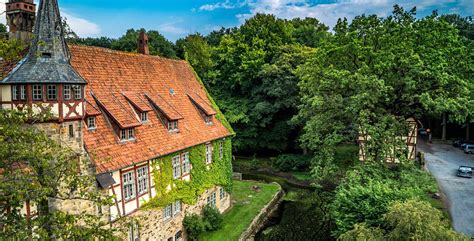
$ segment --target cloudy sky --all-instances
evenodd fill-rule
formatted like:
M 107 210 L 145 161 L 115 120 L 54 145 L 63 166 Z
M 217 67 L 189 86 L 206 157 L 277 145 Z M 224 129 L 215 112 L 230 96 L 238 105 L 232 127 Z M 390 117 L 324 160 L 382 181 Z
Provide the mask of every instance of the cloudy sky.
M 338 18 L 345 17 L 350 19 L 361 14 L 376 14 L 380 16 L 386 16 L 391 13 L 393 4 L 398 4 L 407 9 L 417 6 L 419 17 L 426 16 L 436 9 L 441 13 L 456 13 L 466 16 L 474 16 L 474 0 L 359 0 L 59 0 L 62 15 L 67 18 L 73 29 L 82 37 L 90 36 L 95 37 L 100 36 L 119 37 L 129 28 L 143 28 L 158 30 L 169 39 L 173 41 L 190 33 L 196 32 L 207 33 L 222 26 L 227 27 L 237 26 L 257 13 L 270 13 L 282 18 L 308 17 L 314 17 L 333 28 Z M 0 23 L 5 23 L 4 4 L 5 0 L 0 0 Z

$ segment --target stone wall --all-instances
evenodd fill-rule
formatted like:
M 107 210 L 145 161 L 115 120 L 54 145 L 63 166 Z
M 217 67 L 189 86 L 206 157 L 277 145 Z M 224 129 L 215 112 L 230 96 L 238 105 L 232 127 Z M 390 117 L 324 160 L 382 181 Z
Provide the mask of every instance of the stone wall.
M 219 188 L 215 187 L 206 191 L 199 199 L 196 205 L 187 205 L 182 202 L 182 210 L 165 221 L 163 217 L 164 213 L 163 209 L 138 210 L 138 211 L 120 220 L 118 220 L 113 224 L 114 228 L 119 229 L 126 232 L 118 235 L 124 239 L 128 239 L 128 228 L 132 221 L 137 221 L 139 228 L 139 234 L 140 240 L 146 241 L 149 240 L 168 240 L 170 237 L 174 241 L 175 234 L 182 230 L 183 235 L 183 240 L 185 240 L 185 234 L 183 224 L 183 220 L 186 214 L 201 214 L 203 208 L 207 203 L 207 197 L 214 192 L 216 193 L 216 206 L 220 212 L 223 212 L 229 208 L 231 204 L 231 198 L 228 193 L 223 199 L 220 199 Z
M 268 220 L 269 216 L 277 210 L 279 206 L 282 201 L 285 194 L 281 187 L 280 186 L 280 191 L 274 195 L 271 201 L 263 208 L 261 210 L 259 213 L 253 220 L 247 229 L 247 230 L 242 233 L 238 240 L 243 241 L 254 240 L 254 238 L 257 232 L 264 226 L 266 221 Z

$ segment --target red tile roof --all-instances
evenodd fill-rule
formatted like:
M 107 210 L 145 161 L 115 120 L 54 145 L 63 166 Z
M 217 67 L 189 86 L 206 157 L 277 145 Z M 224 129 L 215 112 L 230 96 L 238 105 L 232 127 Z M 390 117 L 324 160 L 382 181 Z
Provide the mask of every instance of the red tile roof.
M 204 101 L 200 96 L 194 93 L 188 93 L 188 95 L 191 100 L 197 107 L 204 111 L 206 115 L 213 115 L 217 114 L 215 110 L 213 110 L 211 106 Z
M 86 115 L 91 116 L 96 116 L 101 114 L 101 113 L 99 109 L 96 104 L 89 102 L 91 101 L 86 101 Z
M 91 105 L 98 104 L 102 113 L 96 119 L 97 130 L 91 131 L 84 127 L 84 141 L 86 149 L 95 163 L 98 173 L 102 173 L 116 170 L 172 153 L 200 144 L 210 141 L 230 136 L 232 134 L 219 121 L 215 121 L 213 125 L 207 125 L 187 94 L 192 92 L 201 104 L 212 110 L 210 101 L 204 88 L 197 79 L 191 67 L 184 61 L 165 59 L 159 57 L 120 52 L 101 48 L 71 45 L 70 48 L 72 56 L 71 63 L 76 70 L 88 83 L 86 87 L 86 100 L 92 104 L 87 104 L 87 114 Z M 141 123 L 135 108 L 139 109 L 149 107 L 156 104 L 169 118 L 179 118 L 179 133 L 170 133 L 153 110 L 149 113 L 149 123 Z M 136 125 L 135 131 L 136 141 L 120 143 L 115 125 L 123 127 Z

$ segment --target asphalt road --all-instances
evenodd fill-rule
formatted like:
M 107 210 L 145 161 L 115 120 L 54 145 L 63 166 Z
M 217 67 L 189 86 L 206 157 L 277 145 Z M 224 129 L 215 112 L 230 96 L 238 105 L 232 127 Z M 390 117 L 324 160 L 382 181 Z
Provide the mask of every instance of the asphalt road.
M 419 140 L 418 147 L 418 151 L 424 151 L 428 169 L 435 177 L 441 190 L 447 198 L 448 206 L 454 229 L 459 232 L 463 233 L 468 236 L 474 237 L 474 179 L 456 177 L 458 166 L 463 165 L 474 167 L 474 155 L 466 155 L 462 150 L 455 148 L 451 145 L 443 144 L 429 144 Z

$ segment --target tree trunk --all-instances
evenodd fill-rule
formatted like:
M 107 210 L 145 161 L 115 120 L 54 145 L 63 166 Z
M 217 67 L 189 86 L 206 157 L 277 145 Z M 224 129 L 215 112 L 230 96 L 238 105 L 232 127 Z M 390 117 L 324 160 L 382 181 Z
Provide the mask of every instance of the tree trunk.
M 443 117 L 442 126 L 442 140 L 445 141 L 446 141 L 446 137 L 447 121 L 447 117 L 446 113 L 443 113 L 442 119 Z

